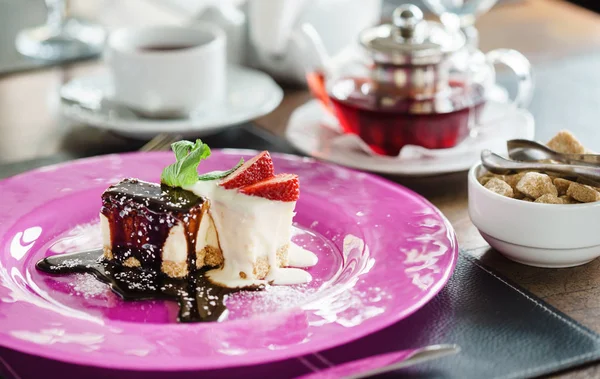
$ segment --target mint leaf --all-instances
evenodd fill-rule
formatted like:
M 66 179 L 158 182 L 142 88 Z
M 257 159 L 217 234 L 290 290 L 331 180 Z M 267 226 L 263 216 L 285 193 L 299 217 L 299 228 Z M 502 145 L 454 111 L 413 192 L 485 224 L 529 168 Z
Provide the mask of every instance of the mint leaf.
M 244 158 L 241 158 L 237 165 L 231 169 L 226 171 L 214 171 L 203 174 L 198 177 L 199 180 L 204 181 L 214 180 L 221 179 L 229 175 L 239 168 L 244 162 Z
M 185 156 L 189 154 L 190 150 L 194 148 L 195 143 L 185 140 L 181 140 L 183 141 L 179 141 L 172 144 L 171 147 L 175 154 L 177 161 L 181 160 L 185 158 Z M 199 139 L 196 143 L 200 141 Z
M 166 167 L 161 174 L 161 183 L 165 184 L 172 187 L 180 187 L 192 185 L 198 181 L 198 174 L 197 169 L 200 161 L 209 157 L 211 153 L 210 148 L 198 138 L 195 143 L 188 141 L 179 141 L 172 144 L 171 147 L 175 154 L 177 162 Z

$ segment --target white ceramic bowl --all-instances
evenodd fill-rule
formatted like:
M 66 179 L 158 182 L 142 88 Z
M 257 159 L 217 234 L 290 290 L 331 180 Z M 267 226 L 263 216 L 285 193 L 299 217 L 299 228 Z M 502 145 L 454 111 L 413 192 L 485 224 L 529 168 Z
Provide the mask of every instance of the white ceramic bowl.
M 477 178 L 487 172 L 480 163 L 470 169 L 468 176 L 469 212 L 472 221 L 482 236 L 491 246 L 511 260 L 533 266 L 553 268 L 570 267 L 584 264 L 600 256 L 600 234 L 597 221 L 600 220 L 600 202 L 585 204 L 572 204 L 564 205 L 533 203 L 501 196 L 487 189 L 478 182 Z

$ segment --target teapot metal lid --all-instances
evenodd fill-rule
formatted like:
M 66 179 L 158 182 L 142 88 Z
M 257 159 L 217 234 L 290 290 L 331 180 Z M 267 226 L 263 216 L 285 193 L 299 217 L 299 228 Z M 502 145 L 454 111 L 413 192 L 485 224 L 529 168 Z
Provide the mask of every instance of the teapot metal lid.
M 397 7 L 393 13 L 393 23 L 381 25 L 365 30 L 360 34 L 360 42 L 371 54 L 376 63 L 393 64 L 398 65 L 405 64 L 418 65 L 437 64 L 444 60 L 448 55 L 457 51 L 465 45 L 465 36 L 460 32 L 451 33 L 438 23 L 423 20 L 423 14 L 419 7 L 411 4 L 407 4 Z

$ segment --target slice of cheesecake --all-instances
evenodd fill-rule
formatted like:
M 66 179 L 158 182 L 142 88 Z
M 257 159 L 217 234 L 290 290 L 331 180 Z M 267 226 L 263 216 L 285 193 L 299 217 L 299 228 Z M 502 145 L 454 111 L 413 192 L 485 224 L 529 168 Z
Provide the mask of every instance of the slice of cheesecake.
M 226 189 L 216 180 L 199 182 L 187 190 L 131 179 L 126 179 L 110 187 L 103 193 L 100 218 L 103 237 L 104 259 L 129 267 L 140 267 L 158 270 L 171 277 L 185 277 L 195 268 L 216 267 L 211 276 L 216 283 L 229 287 L 252 286 L 275 275 L 276 269 L 287 266 L 295 201 L 279 201 L 247 194 L 241 191 L 251 193 L 267 186 L 272 193 L 272 183 L 282 178 L 278 176 L 241 189 Z M 287 179 L 298 180 L 293 176 Z
M 223 262 L 223 256 L 220 249 L 215 227 L 208 212 L 209 202 L 205 199 L 182 189 L 142 181 L 135 179 L 126 179 L 108 188 L 102 195 L 102 205 L 100 217 L 103 236 L 103 249 L 105 259 L 130 267 L 141 267 L 159 270 L 172 277 L 185 277 L 194 267 L 201 268 L 205 266 L 220 266 Z
M 296 202 L 299 196 L 299 178 L 292 174 L 275 175 L 270 155 L 265 151 L 230 171 L 213 172 L 198 176 L 195 165 L 184 161 L 190 158 L 195 149 L 203 149 L 199 141 L 192 147 L 189 142 L 177 147 L 190 148 L 189 152 L 175 149 L 178 163 L 170 166 L 167 180 L 171 185 L 149 183 L 134 179 L 126 179 L 106 190 L 102 196 L 101 225 L 103 234 L 105 259 L 129 267 L 143 267 L 158 270 L 171 277 L 185 277 L 198 268 L 213 267 L 205 273 L 209 280 L 219 285 L 232 288 L 254 286 L 265 283 L 286 284 L 304 283 L 311 280 L 310 274 L 303 270 L 286 267 L 291 260 L 298 267 L 309 267 L 317 263 L 317 256 L 291 243 L 293 220 Z M 189 168 L 193 170 L 183 174 Z

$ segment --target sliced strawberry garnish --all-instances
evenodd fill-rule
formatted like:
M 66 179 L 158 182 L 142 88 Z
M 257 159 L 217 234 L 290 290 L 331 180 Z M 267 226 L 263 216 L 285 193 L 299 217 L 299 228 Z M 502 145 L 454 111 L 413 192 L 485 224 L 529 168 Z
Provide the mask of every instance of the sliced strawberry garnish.
M 253 196 L 257 196 L 273 200 L 284 201 L 286 202 L 299 200 L 299 180 L 297 175 L 291 174 L 279 174 L 273 177 L 240 189 L 242 193 Z
M 262 152 L 246 162 L 235 171 L 223 179 L 220 185 L 227 189 L 241 188 L 274 176 L 274 166 L 268 151 L 264 151 Z

